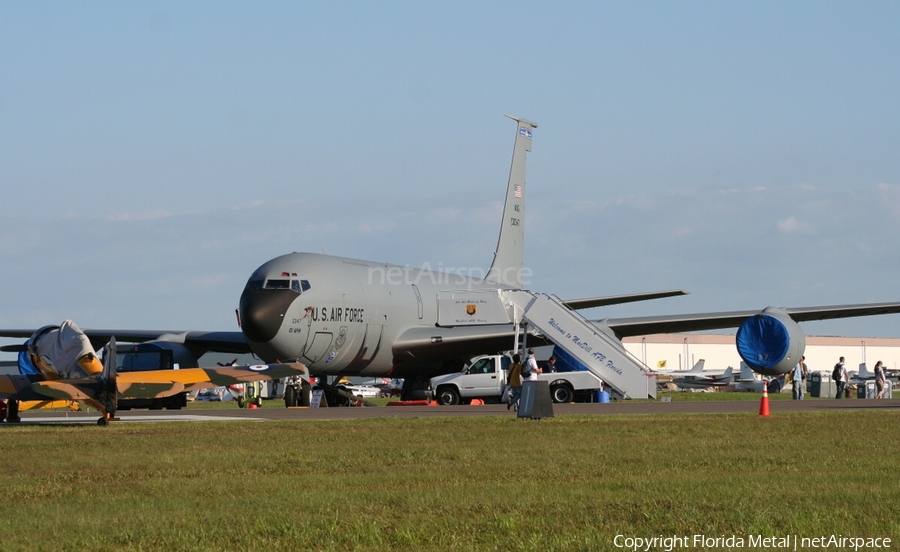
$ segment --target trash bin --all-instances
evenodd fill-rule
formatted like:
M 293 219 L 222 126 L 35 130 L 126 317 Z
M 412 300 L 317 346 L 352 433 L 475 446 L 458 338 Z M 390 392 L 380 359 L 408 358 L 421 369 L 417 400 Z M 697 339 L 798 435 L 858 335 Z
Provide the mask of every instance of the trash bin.
M 876 389 L 876 385 L 874 380 L 869 380 L 865 381 L 862 381 L 857 384 L 857 399 L 874 399 L 877 393 Z
M 606 391 L 601 391 L 603 390 L 597 392 L 597 402 L 600 403 L 609 403 L 610 401 L 610 396 L 608 392 Z
M 808 384 L 808 391 L 811 397 L 821 397 L 821 390 L 822 378 L 820 372 L 813 372 L 808 375 L 807 386 Z
M 809 393 L 811 397 L 824 398 L 834 398 L 836 393 L 836 388 L 834 383 L 828 374 L 817 371 L 809 374 L 808 378 L 808 383 Z

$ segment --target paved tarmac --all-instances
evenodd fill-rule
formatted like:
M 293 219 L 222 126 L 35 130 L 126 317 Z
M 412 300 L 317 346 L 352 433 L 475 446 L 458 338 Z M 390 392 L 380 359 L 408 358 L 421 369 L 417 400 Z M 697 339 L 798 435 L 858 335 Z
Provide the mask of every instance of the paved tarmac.
M 282 420 L 337 420 L 394 417 L 432 417 L 485 416 L 516 417 L 516 412 L 508 410 L 504 404 L 492 404 L 476 406 L 396 406 L 372 407 L 280 408 L 275 400 L 264 404 L 264 408 L 256 409 L 223 408 L 204 410 L 194 408 L 187 410 L 140 410 L 120 412 L 119 416 L 122 422 Z M 572 415 L 630 415 L 759 413 L 760 400 L 690 401 L 675 401 L 669 402 L 650 402 L 615 401 L 605 404 L 554 404 L 553 411 L 555 416 Z M 802 401 L 782 400 L 770 400 L 770 415 L 776 417 L 779 413 L 836 410 L 881 409 L 900 410 L 900 399 L 867 400 L 863 399 L 815 399 Z M 21 413 L 22 424 L 62 423 L 67 424 L 97 423 L 97 412 L 51 412 L 28 411 Z

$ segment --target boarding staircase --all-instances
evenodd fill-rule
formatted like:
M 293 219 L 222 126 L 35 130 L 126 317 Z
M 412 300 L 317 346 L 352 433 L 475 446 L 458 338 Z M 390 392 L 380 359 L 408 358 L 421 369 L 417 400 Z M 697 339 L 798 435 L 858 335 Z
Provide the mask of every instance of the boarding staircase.
M 656 398 L 656 379 L 642 363 L 628 352 L 617 338 L 607 334 L 554 296 L 538 294 L 523 290 L 499 290 L 499 296 L 505 303 L 514 307 L 516 324 L 524 320 L 539 331 L 548 339 L 574 357 L 605 383 L 625 398 Z

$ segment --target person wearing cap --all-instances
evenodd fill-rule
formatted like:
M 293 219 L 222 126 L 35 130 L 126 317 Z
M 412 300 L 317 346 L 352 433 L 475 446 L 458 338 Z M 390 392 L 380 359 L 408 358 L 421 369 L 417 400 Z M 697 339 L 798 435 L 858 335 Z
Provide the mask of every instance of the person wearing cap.
M 542 369 L 538 367 L 537 362 L 534 356 L 534 349 L 528 349 L 527 353 L 528 355 L 524 366 L 522 372 L 528 375 L 524 377 L 524 381 L 537 381 L 537 376 L 542 373 Z

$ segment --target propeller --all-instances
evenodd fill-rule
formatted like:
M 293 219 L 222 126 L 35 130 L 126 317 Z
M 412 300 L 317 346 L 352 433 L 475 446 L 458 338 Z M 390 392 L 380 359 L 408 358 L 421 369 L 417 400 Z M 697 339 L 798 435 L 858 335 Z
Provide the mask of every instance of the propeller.
M 16 353 L 26 351 L 28 346 L 25 344 L 14 344 L 12 345 L 8 345 L 0 346 L 0 351 L 5 352 L 12 352 Z

